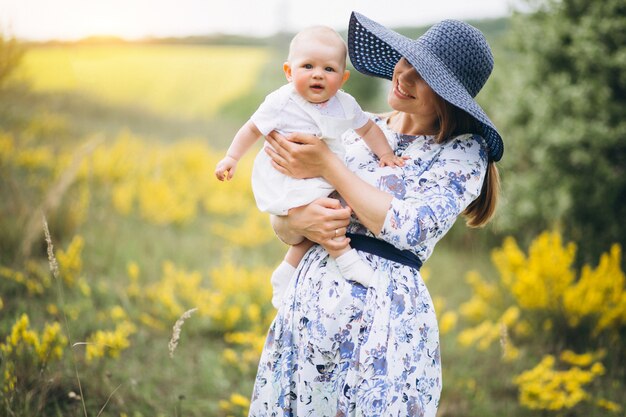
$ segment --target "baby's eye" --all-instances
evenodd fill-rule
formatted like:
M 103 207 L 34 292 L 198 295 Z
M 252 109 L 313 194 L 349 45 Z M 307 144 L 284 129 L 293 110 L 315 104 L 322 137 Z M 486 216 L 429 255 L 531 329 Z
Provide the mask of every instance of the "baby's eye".
M 313 65 L 311 64 L 305 64 L 304 63 L 303 68 L 308 69 L 312 69 L 313 67 Z
M 331 67 L 327 67 L 326 66 L 325 71 L 330 72 L 335 72 L 335 69 Z

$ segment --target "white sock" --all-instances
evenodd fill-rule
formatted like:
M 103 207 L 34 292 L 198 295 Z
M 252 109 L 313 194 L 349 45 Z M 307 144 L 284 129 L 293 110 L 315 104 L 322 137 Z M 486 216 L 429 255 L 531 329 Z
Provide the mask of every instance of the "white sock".
M 271 303 L 277 310 L 281 304 L 282 298 L 287 287 L 289 282 L 297 269 L 285 261 L 282 261 L 272 274 L 271 278 L 272 292 L 272 298 Z
M 372 279 L 374 271 L 366 262 L 362 260 L 355 249 L 351 249 L 351 250 L 336 258 L 336 262 L 340 271 L 344 278 L 357 282 L 366 287 L 370 286 L 372 283 Z

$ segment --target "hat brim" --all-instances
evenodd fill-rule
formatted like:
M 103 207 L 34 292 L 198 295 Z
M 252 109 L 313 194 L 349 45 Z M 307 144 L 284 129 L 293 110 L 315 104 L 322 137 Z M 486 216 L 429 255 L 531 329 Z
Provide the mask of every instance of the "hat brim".
M 348 38 L 348 47 L 350 59 L 355 69 L 362 73 L 391 80 L 396 63 L 403 57 L 412 65 L 431 88 L 441 97 L 453 105 L 465 111 L 478 121 L 481 132 L 477 132 L 485 139 L 489 150 L 489 159 L 495 161 L 501 160 L 503 152 L 503 143 L 500 135 L 487 115 L 463 85 L 437 56 L 419 42 L 411 39 L 385 27 L 358 13 L 353 12 L 350 19 Z

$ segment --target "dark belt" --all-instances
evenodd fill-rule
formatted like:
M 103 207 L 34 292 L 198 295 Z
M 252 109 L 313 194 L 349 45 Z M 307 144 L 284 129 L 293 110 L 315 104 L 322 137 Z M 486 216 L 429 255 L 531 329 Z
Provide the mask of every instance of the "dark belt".
M 417 255 L 408 250 L 401 250 L 389 243 L 375 238 L 359 234 L 346 233 L 346 237 L 350 238 L 350 246 L 358 250 L 373 254 L 392 261 L 400 263 L 418 270 L 422 267 L 422 262 Z

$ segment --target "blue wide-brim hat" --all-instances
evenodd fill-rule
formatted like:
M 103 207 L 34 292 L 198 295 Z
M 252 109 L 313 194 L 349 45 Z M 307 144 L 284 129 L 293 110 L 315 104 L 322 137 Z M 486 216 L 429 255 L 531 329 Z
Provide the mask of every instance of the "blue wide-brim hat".
M 389 29 L 354 11 L 350 19 L 348 38 L 349 55 L 354 68 L 363 73 L 391 80 L 395 65 L 403 57 L 412 65 L 431 88 L 441 97 L 453 105 L 465 111 L 479 122 L 480 134 L 486 141 L 489 152 L 489 161 L 499 161 L 503 153 L 503 145 L 502 138 L 489 118 L 474 99 L 487 80 L 493 68 L 493 57 L 489 45 L 480 31 L 467 23 L 455 20 L 445 20 L 433 26 L 423 35 L 415 41 Z

